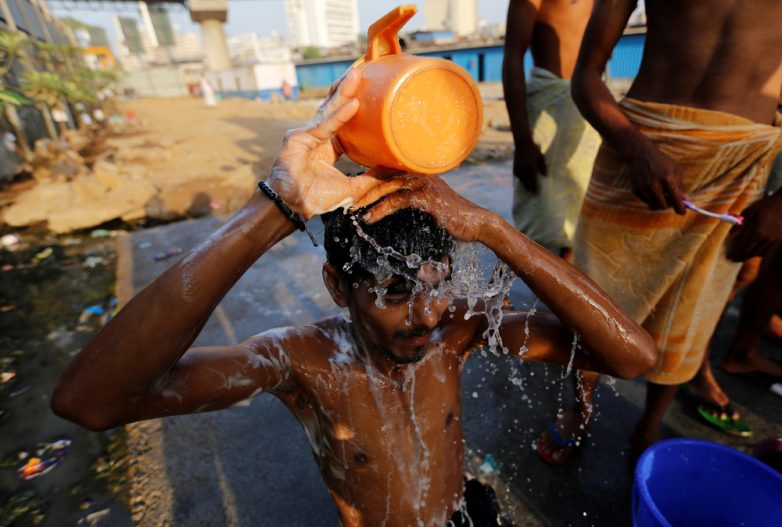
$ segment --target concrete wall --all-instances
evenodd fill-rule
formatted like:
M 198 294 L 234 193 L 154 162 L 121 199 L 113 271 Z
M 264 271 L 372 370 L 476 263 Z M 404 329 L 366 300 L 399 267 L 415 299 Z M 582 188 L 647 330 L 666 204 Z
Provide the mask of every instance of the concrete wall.
M 287 81 L 293 89 L 293 98 L 298 96 L 296 72 L 293 62 L 288 63 L 268 64 L 259 64 L 212 72 L 208 74 L 209 79 L 219 96 L 223 98 L 234 97 L 240 97 L 254 99 L 268 100 L 274 95 L 282 98 L 282 81 Z

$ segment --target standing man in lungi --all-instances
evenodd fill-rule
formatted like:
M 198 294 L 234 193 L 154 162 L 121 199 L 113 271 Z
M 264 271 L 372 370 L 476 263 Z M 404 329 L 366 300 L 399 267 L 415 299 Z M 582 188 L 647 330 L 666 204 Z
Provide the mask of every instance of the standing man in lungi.
M 508 9 L 503 68 L 503 88 L 515 144 L 513 216 L 516 228 L 543 246 L 571 261 L 573 238 L 580 210 L 600 143 L 600 136 L 581 115 L 570 94 L 570 83 L 582 38 L 594 4 L 593 0 L 511 0 Z M 597 375 L 582 371 L 585 392 L 579 394 L 577 405 L 560 413 L 556 422 L 538 440 L 538 451 L 541 458 L 552 464 L 563 464 L 573 450 L 571 445 L 558 447 L 551 437 L 556 437 L 558 427 L 563 429 L 586 424 L 591 416 L 591 385 L 597 381 Z M 524 56 L 530 47 L 534 62 L 529 81 L 525 83 Z
M 604 288 L 654 338 L 661 353 L 656 367 L 646 376 L 649 382 L 644 413 L 630 439 L 637 452 L 659 439 L 661 421 L 680 385 L 691 380 L 700 366 L 709 341 L 743 260 L 762 254 L 782 239 L 782 191 L 762 198 L 771 164 L 782 145 L 781 116 L 775 112 L 782 82 L 782 3 L 777 0 L 647 0 L 648 29 L 641 69 L 625 99 L 617 104 L 601 79 L 605 65 L 634 8 L 635 0 L 599 0 L 587 29 L 573 80 L 573 96 L 582 112 L 604 138 L 581 213 L 574 248 L 574 264 Z M 685 199 L 710 212 L 744 214 L 745 222 L 741 227 L 686 211 Z M 737 413 L 731 415 L 737 429 L 742 427 Z M 713 394 L 698 393 L 706 399 Z
M 517 228 L 538 243 L 564 256 L 569 257 L 578 216 L 600 142 L 600 136 L 581 115 L 570 94 L 570 83 L 584 31 L 593 7 L 593 0 L 511 0 L 508 9 L 503 68 L 504 95 L 514 139 L 514 190 L 513 217 Z M 529 81 L 525 83 L 524 56 L 530 46 L 534 62 Z

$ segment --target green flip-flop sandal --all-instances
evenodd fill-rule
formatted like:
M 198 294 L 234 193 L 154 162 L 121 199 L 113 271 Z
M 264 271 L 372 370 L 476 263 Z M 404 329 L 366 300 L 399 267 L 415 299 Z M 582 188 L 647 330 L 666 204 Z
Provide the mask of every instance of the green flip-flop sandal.
M 741 437 L 751 437 L 753 433 L 749 426 L 737 415 L 737 413 L 729 403 L 722 406 L 699 398 L 697 406 L 697 412 L 706 422 L 726 433 L 730 435 Z

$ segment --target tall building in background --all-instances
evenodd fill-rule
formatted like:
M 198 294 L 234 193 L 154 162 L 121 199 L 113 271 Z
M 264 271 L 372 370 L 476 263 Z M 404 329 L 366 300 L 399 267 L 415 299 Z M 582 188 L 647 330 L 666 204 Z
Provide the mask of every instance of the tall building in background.
M 424 8 L 426 29 L 432 31 L 450 31 L 460 36 L 465 36 L 475 33 L 478 29 L 477 0 L 425 0 Z
M 230 57 L 234 66 L 240 66 L 256 64 L 274 64 L 291 62 L 291 51 L 285 39 L 274 31 L 270 36 L 260 36 L 254 33 L 246 33 L 228 38 L 228 48 Z
M 300 47 L 312 46 L 325 48 L 338 46 L 356 41 L 359 33 L 358 11 L 357 0 L 285 0 L 285 6 L 287 23 L 293 45 Z
M 118 44 L 120 57 L 131 54 L 141 54 L 144 50 L 141 34 L 135 18 L 114 16 L 115 27 L 118 37 Z

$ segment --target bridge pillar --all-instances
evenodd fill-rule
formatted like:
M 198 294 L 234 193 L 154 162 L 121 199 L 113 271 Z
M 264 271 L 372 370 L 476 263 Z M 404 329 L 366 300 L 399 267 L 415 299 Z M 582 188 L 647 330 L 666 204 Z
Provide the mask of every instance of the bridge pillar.
M 189 0 L 188 5 L 192 21 L 198 23 L 201 27 L 208 71 L 214 71 L 231 68 L 224 26 L 227 19 L 227 0 Z

